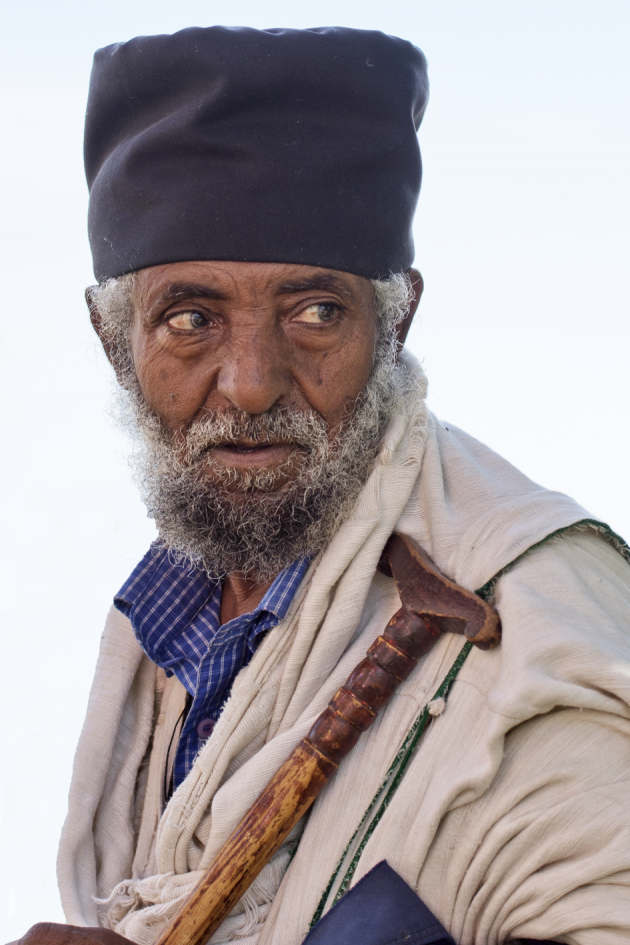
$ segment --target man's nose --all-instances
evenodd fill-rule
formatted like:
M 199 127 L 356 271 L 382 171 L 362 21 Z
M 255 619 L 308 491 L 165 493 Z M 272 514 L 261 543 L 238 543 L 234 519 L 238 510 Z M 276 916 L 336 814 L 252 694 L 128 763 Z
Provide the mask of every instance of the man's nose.
M 283 340 L 276 332 L 254 331 L 235 339 L 220 369 L 217 381 L 217 390 L 220 395 L 228 400 L 238 409 L 251 414 L 260 414 L 271 408 L 274 404 L 288 396 L 291 384 L 291 373 Z

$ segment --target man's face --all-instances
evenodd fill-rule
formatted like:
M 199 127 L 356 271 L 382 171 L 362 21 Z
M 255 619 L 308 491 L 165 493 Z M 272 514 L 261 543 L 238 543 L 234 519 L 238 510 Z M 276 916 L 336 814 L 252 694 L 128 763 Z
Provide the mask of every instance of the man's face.
M 257 417 L 274 407 L 321 416 L 333 440 L 371 375 L 378 323 L 370 281 L 344 272 L 299 265 L 200 261 L 157 266 L 137 272 L 134 290 L 135 313 L 131 333 L 132 352 L 139 385 L 147 404 L 182 448 L 187 430 L 212 415 L 239 412 Z M 299 473 L 301 449 L 281 435 L 267 436 L 268 442 L 241 433 L 235 441 L 212 446 L 205 472 L 210 479 L 221 478 L 222 469 L 283 472 L 272 479 L 279 489 Z
M 238 572 L 267 580 L 300 556 L 322 551 L 351 510 L 374 465 L 382 437 L 399 403 L 406 373 L 397 363 L 397 331 L 403 317 L 411 318 L 417 297 L 407 276 L 401 274 L 379 284 L 342 272 L 299 265 L 222 262 L 191 262 L 153 267 L 101 287 L 92 299 L 92 318 L 121 380 L 121 420 L 135 439 L 134 466 L 143 497 L 158 527 L 160 543 L 181 560 L 187 560 L 215 577 Z

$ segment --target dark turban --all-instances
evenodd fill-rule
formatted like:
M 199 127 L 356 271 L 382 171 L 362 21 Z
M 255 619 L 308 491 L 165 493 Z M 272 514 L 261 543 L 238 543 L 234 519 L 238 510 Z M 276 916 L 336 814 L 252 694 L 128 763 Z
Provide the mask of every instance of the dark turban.
M 428 98 L 427 64 L 421 51 L 407 41 L 378 32 L 337 28 L 298 29 L 188 28 L 174 34 L 140 37 L 101 49 L 95 55 L 88 101 L 85 135 L 85 166 L 90 193 L 89 234 L 98 281 L 153 265 L 189 260 L 228 260 L 306 264 L 351 272 L 371 279 L 409 268 L 414 254 L 411 227 L 421 182 L 420 152 L 416 135 Z

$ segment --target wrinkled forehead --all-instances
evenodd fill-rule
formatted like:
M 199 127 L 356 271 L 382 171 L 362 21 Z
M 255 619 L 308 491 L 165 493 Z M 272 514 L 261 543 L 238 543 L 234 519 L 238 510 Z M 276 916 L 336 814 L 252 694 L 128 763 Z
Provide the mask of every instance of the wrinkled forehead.
M 258 305 L 273 304 L 293 296 L 311 293 L 323 293 L 344 300 L 350 304 L 371 310 L 374 308 L 374 291 L 370 280 L 351 273 L 319 267 L 281 263 L 194 260 L 145 268 L 135 273 L 133 294 L 136 307 L 143 311 L 155 305 L 186 298 L 202 298 L 235 304 Z

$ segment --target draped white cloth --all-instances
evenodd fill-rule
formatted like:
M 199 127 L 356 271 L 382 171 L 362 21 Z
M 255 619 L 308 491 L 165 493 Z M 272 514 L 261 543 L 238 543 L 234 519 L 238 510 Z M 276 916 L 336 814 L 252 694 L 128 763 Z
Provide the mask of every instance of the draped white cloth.
M 360 859 L 354 883 L 384 857 L 410 883 L 461 945 L 494 945 L 518 937 L 549 938 L 577 945 L 622 945 L 630 936 L 630 566 L 596 527 L 583 526 L 532 549 L 545 538 L 590 517 L 570 499 L 537 486 L 494 453 L 456 428 L 439 423 L 426 411 L 424 375 L 415 361 L 405 356 L 411 383 L 387 432 L 377 462 L 353 512 L 303 580 L 285 620 L 269 632 L 249 666 L 240 673 L 218 723 L 184 782 L 163 810 L 162 785 L 169 739 L 185 698 L 180 683 L 165 678 L 143 654 L 126 619 L 113 610 L 108 617 L 86 719 L 77 752 L 59 858 L 59 884 L 68 921 L 78 925 L 106 924 L 142 945 L 151 945 L 253 802 L 400 604 L 392 580 L 375 572 L 381 550 L 393 530 L 412 536 L 451 579 L 474 590 L 517 561 L 497 582 L 495 600 L 503 623 L 503 643 L 494 652 L 471 651 L 443 711 L 427 731 L 390 805 Z M 462 637 L 444 635 L 348 757 L 312 809 L 291 867 L 287 869 L 299 826 L 212 940 L 250 945 L 299 945 L 338 859 L 416 716 L 431 698 L 461 648 Z

